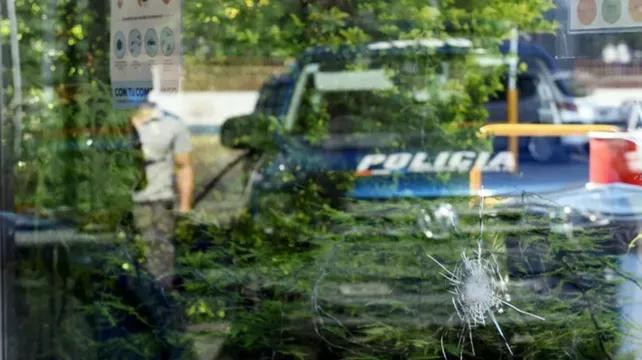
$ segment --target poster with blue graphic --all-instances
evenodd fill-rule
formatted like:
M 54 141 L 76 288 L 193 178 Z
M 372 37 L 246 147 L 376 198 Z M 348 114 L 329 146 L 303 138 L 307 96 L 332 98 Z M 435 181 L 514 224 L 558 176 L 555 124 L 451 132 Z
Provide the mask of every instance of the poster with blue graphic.
M 180 46 L 181 26 L 181 0 L 111 0 L 110 69 L 113 101 L 116 108 L 134 108 L 147 99 L 153 89 L 162 93 L 175 93 L 179 91 L 181 67 L 181 50 Z

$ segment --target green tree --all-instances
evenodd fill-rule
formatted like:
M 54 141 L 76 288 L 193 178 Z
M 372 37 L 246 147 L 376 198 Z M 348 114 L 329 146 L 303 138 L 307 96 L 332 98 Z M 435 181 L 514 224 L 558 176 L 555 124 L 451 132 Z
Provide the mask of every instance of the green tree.
M 287 58 L 295 56 L 310 46 L 356 44 L 371 41 L 411 38 L 427 38 L 464 37 L 475 41 L 477 45 L 494 44 L 508 37 L 511 29 L 516 28 L 526 32 L 552 31 L 552 25 L 543 18 L 543 13 L 552 7 L 552 2 L 547 0 L 512 1 L 492 0 L 474 2 L 449 0 L 431 2 L 427 1 L 405 0 L 392 2 L 379 0 L 355 1 L 348 0 L 324 1 L 289 0 L 253 0 L 215 1 L 193 1 L 185 5 L 185 40 L 186 54 L 203 60 L 222 59 L 230 56 Z

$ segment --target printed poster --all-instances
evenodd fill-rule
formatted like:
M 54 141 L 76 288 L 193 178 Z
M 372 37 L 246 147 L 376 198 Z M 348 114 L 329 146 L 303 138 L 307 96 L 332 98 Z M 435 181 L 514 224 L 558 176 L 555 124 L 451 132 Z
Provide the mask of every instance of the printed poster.
M 130 108 L 135 107 L 146 100 L 153 87 L 153 72 L 157 73 L 159 90 L 164 93 L 175 93 L 179 91 L 181 60 L 181 0 L 111 0 L 110 68 L 112 88 L 112 97 L 116 108 Z

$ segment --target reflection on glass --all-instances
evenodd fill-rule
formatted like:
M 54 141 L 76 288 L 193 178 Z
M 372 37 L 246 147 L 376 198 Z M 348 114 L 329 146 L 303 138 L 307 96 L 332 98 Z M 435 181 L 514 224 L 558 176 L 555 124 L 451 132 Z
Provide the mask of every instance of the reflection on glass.
M 640 233 L 642 185 L 640 127 L 641 56 L 634 8 L 590 1 L 556 1 L 552 10 L 545 1 L 464 2 L 396 1 L 182 1 L 181 29 L 153 23 L 157 17 L 123 16 L 124 21 L 150 21 L 137 30 L 112 28 L 106 13 L 129 6 L 145 11 L 174 6 L 177 0 L 131 2 L 90 0 L 83 2 L 16 2 L 17 24 L 4 26 L 2 132 L 0 217 L 4 319 L 8 359 L 255 359 L 576 358 L 640 358 Z M 121 64 L 133 53 L 138 67 L 154 69 L 153 88 L 135 85 L 150 96 L 134 109 L 115 107 L 114 97 L 129 93 L 111 86 L 110 57 Z M 182 55 L 182 91 L 167 93 L 167 56 Z M 516 93 L 508 90 L 508 63 L 517 58 Z M 18 143 L 12 125 L 22 106 L 24 127 Z M 514 27 L 521 31 L 514 54 L 507 39 Z M 518 125 L 506 125 L 509 110 L 518 114 Z M 18 75 L 23 84 L 22 102 L 15 85 Z M 518 109 L 509 109 L 509 97 L 517 100 Z M 508 147 L 510 137 L 518 138 L 516 149 Z

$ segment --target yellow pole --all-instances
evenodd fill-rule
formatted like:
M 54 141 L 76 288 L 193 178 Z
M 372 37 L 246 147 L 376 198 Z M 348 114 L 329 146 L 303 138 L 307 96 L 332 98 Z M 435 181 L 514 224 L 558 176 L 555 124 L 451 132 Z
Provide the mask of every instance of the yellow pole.
M 483 176 L 482 169 L 476 166 L 469 172 L 469 182 L 470 194 L 474 196 L 479 195 L 479 193 L 482 187 L 483 183 Z
M 507 102 L 507 108 L 508 124 L 517 124 L 519 121 L 519 106 L 518 102 L 519 98 L 519 93 L 517 87 L 517 74 L 519 58 L 518 57 L 518 33 L 517 29 L 513 29 L 510 45 L 510 60 L 508 81 Z M 515 166 L 514 171 L 519 172 L 519 144 L 517 136 L 509 136 L 509 150 L 515 160 Z
M 526 124 L 502 124 L 498 123 L 483 126 L 479 132 L 479 136 L 483 138 L 490 136 L 501 136 L 505 137 L 509 136 L 524 137 L 548 137 L 571 136 L 586 136 L 590 133 L 607 133 L 620 132 L 625 131 L 614 125 L 586 124 Z
M 507 94 L 508 114 L 508 124 L 518 124 L 518 89 L 509 89 Z M 519 153 L 519 144 L 517 136 L 509 136 L 509 150 L 515 159 L 516 167 L 516 172 L 517 170 L 518 159 Z

